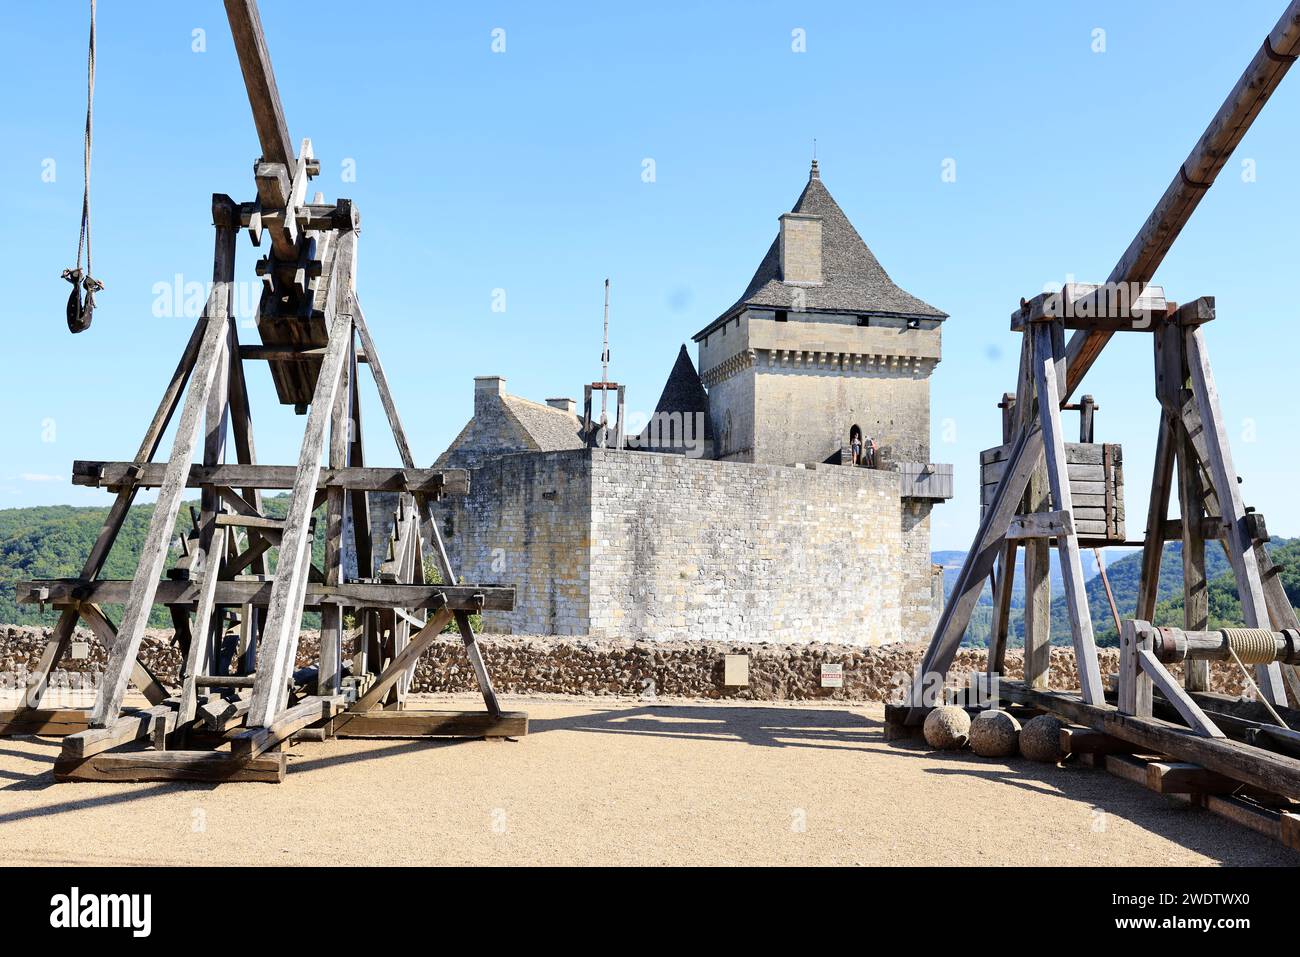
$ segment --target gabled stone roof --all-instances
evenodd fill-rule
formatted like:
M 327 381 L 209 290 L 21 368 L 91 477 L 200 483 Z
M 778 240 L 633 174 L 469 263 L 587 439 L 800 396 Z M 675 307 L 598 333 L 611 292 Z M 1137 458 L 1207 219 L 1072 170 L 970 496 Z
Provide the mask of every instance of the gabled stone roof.
M 577 416 L 568 412 L 508 394 L 501 397 L 503 403 L 536 447 L 535 451 L 556 451 L 580 448 L 585 446 L 581 433 L 581 421 Z
M 814 160 L 808 183 L 791 211 L 818 216 L 822 221 L 822 257 L 823 283 L 816 285 L 787 285 L 781 276 L 780 235 L 772 244 L 740 299 L 693 338 L 698 341 L 746 306 L 777 309 L 793 309 L 793 290 L 802 289 L 803 310 L 900 316 L 908 318 L 945 319 L 947 314 L 903 290 L 894 283 L 823 184 Z
M 476 468 L 485 461 L 506 454 L 536 451 L 557 451 L 582 448 L 585 444 L 582 438 L 580 419 L 573 413 L 508 394 L 502 390 L 481 395 L 476 392 L 474 415 L 434 464 L 434 468 Z

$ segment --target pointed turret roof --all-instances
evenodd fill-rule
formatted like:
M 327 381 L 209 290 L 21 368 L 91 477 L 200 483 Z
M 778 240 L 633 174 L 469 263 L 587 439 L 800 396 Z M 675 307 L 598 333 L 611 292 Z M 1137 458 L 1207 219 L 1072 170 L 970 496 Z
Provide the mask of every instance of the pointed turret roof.
M 708 396 L 684 343 L 680 348 L 679 352 L 656 407 L 656 412 L 705 413 L 706 417 L 708 412 Z
M 656 415 L 678 413 L 684 417 L 702 414 L 705 441 L 711 440 L 712 435 L 707 394 L 685 344 L 683 343 L 661 394 L 655 411 Z M 649 444 L 650 425 L 641 434 L 641 447 L 653 451 Z
M 842 312 L 943 320 L 947 314 L 898 287 L 891 279 L 822 182 L 817 163 L 814 159 L 807 183 L 791 212 L 821 217 L 823 283 L 815 285 L 785 283 L 781 272 L 780 235 L 774 240 L 742 296 L 707 327 L 694 337 L 698 341 L 746 306 L 777 309 L 793 309 L 793 291 L 798 287 L 804 296 L 803 307 L 806 311 Z

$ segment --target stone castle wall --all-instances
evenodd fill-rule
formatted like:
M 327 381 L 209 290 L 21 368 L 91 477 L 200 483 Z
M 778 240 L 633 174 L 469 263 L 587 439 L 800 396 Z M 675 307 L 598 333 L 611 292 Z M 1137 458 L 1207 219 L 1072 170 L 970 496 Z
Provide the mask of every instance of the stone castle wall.
M 932 613 L 928 517 L 905 516 L 895 473 L 836 467 L 804 469 L 691 459 L 680 456 L 585 449 L 503 456 L 472 472 L 469 496 L 440 503 L 450 558 L 464 581 L 517 585 L 517 609 L 485 616 L 484 628 L 505 633 L 579 635 L 636 639 L 810 642 L 835 632 L 841 641 L 864 646 L 927 637 Z
M 645 636 L 660 639 L 809 642 L 837 629 L 855 644 L 874 645 L 900 640 L 903 587 L 900 572 L 903 550 L 897 476 L 868 470 L 831 468 L 813 470 L 687 459 L 683 457 L 596 452 L 592 459 L 592 517 L 591 634 L 596 637 Z
M 514 584 L 517 590 L 515 611 L 484 613 L 484 627 L 490 631 L 570 635 L 585 634 L 589 629 L 589 547 L 591 543 L 591 470 L 587 450 L 550 453 L 527 453 L 499 456 L 471 472 L 470 495 L 439 502 L 445 547 L 460 580 L 482 584 Z
M 902 557 L 901 574 L 908 585 L 904 590 L 901 617 L 901 627 L 906 641 L 927 641 L 932 634 L 943 605 L 943 584 L 941 571 L 936 577 L 930 549 L 931 540 L 930 533 L 932 502 L 912 499 L 902 502 Z

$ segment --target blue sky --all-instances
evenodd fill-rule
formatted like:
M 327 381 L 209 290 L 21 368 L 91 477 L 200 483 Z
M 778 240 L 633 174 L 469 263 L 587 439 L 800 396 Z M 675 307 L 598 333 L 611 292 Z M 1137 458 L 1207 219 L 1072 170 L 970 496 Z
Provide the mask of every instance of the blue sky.
M 262 14 L 292 137 L 311 137 L 323 169 L 313 188 L 355 200 L 363 218 L 358 287 L 419 460 L 431 462 L 471 415 L 472 375 L 501 374 L 524 397 L 575 396 L 599 371 L 602 278 L 612 277 L 612 375 L 628 385 L 631 409 L 651 410 L 678 348 L 738 296 L 805 182 L 814 136 L 826 184 L 898 284 L 951 314 L 934 383 L 934 460 L 956 463 L 958 497 L 935 512 L 934 547 L 966 548 L 977 521 L 977 451 L 999 442 L 998 395 L 1014 386 L 1019 343 L 1007 321 L 1018 300 L 1055 281 L 1104 279 L 1282 8 L 1281 2 L 1178 3 L 1075 3 L 367 4 L 265 0 Z M 210 193 L 251 199 L 256 140 L 221 4 L 101 1 L 93 179 L 95 271 L 107 284 L 91 331 L 73 338 L 64 327 L 62 269 L 74 259 L 81 190 L 85 3 L 0 4 L 0 212 L 4 218 L 5 359 L 0 380 L 0 508 L 52 503 L 107 504 L 107 494 L 68 484 L 73 458 L 130 458 L 194 321 L 162 308 L 157 285 L 210 279 Z M 1290 78 L 1272 98 L 1156 277 L 1178 301 L 1215 294 L 1220 318 L 1207 330 L 1245 495 L 1278 534 L 1300 535 L 1294 405 L 1284 388 L 1296 372 L 1296 293 L 1300 78 Z M 1125 443 L 1130 535 L 1140 535 L 1155 429 L 1148 337 L 1136 333 L 1113 342 L 1083 386 L 1099 400 L 1098 439 Z M 279 406 L 264 368 L 249 369 L 261 460 L 295 462 L 303 420 Z M 371 461 L 397 461 L 375 418 L 367 431 Z M 255 250 L 242 241 L 239 275 L 254 289 Z M 494 290 L 505 290 L 505 312 L 492 311 Z M 804 30 L 806 52 L 792 50 L 794 30 Z M 955 183 L 940 177 L 946 160 L 955 161 Z M 504 30 L 505 52 L 492 52 L 496 29 Z

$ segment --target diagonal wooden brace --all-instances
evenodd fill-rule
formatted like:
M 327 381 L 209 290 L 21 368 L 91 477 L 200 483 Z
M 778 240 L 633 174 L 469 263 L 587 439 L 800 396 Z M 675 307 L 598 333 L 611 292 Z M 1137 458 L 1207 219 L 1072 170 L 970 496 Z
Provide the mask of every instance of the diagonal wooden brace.
M 309 541 L 310 521 L 321 465 L 321 457 L 326 431 L 348 347 L 352 341 L 352 323 L 349 315 L 336 315 L 331 327 L 329 347 L 321 368 L 307 422 L 298 465 L 298 477 L 287 509 L 278 562 L 256 668 L 257 676 L 248 718 L 249 728 L 269 725 L 285 705 L 289 675 L 293 672 L 310 560 Z
M 226 336 L 237 229 L 218 225 L 214 271 L 214 286 L 205 311 L 205 328 L 163 482 L 158 495 L 119 630 L 119 640 L 110 654 L 103 680 L 90 721 L 92 728 L 106 728 L 119 714 L 129 679 L 131 662 L 135 660 L 152 607 L 156 589 L 164 567 L 198 437 L 200 424 L 215 377 Z

